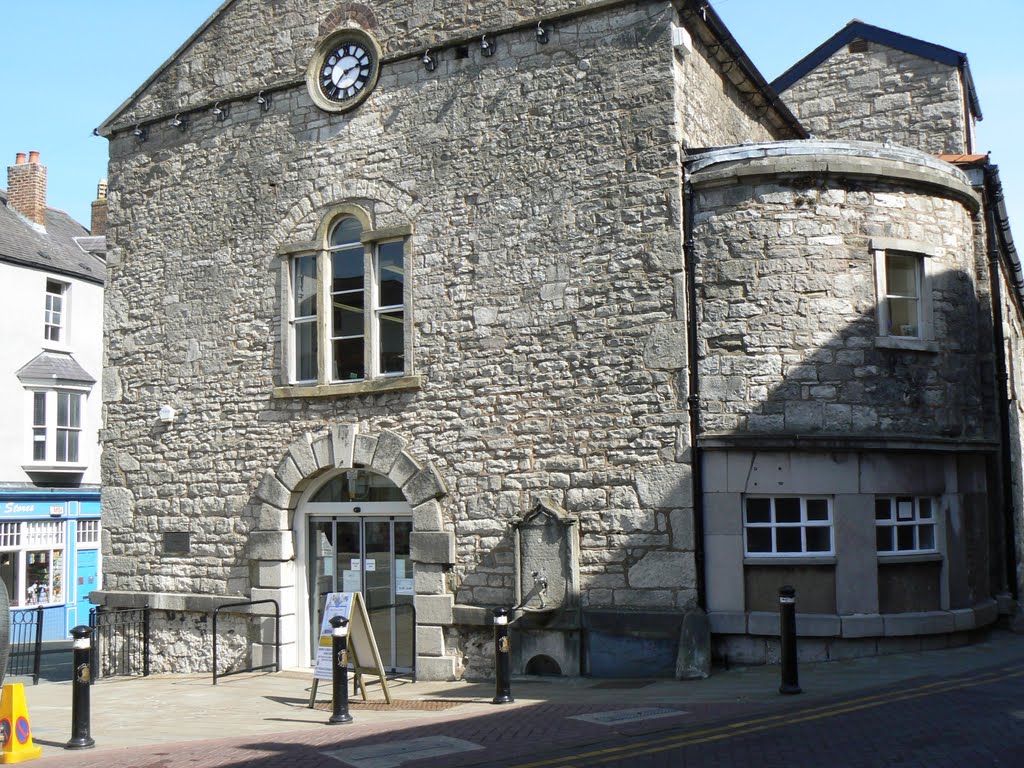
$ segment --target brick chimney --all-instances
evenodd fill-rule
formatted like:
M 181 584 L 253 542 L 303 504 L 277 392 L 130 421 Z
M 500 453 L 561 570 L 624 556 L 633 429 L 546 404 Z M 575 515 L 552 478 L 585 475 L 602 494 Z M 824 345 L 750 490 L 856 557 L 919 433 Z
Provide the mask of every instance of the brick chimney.
M 91 217 L 90 234 L 94 236 L 105 236 L 107 225 L 107 180 L 103 179 L 98 183 L 96 199 L 91 203 Z
M 46 202 L 47 168 L 39 163 L 39 153 L 31 150 L 27 163 L 24 153 L 17 153 L 15 165 L 8 167 L 8 180 L 7 185 L 8 207 L 13 208 L 34 224 L 44 228 L 46 221 Z

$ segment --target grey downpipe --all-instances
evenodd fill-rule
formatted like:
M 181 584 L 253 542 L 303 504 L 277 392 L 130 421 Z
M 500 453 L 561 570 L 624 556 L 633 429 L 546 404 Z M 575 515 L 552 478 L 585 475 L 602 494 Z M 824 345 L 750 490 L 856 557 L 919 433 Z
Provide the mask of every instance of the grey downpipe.
M 694 518 L 694 545 L 697 599 L 698 605 L 705 613 L 707 609 L 706 600 L 704 543 L 704 515 L 701 452 L 698 446 L 698 437 L 700 433 L 700 408 L 697 346 L 698 342 L 698 324 L 695 255 L 693 228 L 695 201 L 692 183 L 684 182 L 684 242 L 683 246 L 686 290 L 687 316 L 688 392 L 689 421 L 692 465 L 691 471 Z

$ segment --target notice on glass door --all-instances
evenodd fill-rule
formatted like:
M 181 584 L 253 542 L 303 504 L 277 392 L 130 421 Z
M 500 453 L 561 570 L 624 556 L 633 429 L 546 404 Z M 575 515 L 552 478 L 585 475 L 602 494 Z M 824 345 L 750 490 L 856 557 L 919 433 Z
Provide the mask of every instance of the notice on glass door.
M 361 591 L 360 571 L 356 570 L 342 570 L 342 591 L 346 593 Z
M 396 595 L 414 595 L 414 580 L 411 578 L 396 578 Z
M 369 558 L 365 560 L 365 570 L 369 572 L 376 570 L 376 563 L 375 559 Z

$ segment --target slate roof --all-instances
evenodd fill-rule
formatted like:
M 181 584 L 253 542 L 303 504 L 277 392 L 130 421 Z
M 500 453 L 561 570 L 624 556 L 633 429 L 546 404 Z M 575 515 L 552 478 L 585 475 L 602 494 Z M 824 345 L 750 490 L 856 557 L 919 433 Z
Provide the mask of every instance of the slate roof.
M 92 384 L 97 381 L 73 358 L 72 354 L 49 351 L 43 351 L 15 373 L 21 381 L 38 380 L 54 381 L 56 383 L 81 383 Z
M 93 240 L 87 230 L 64 212 L 51 208 L 47 208 L 45 232 L 38 231 L 28 220 L 7 206 L 7 192 L 0 189 L 0 260 L 50 272 L 74 277 L 102 285 L 105 278 L 105 262 L 95 254 L 102 251 L 96 243 L 85 243 L 92 246 L 88 250 L 77 242 L 75 238 Z
M 982 120 L 982 112 L 965 53 L 907 36 L 853 19 L 846 26 L 807 55 L 774 80 L 771 85 L 778 93 L 783 93 L 844 46 L 857 39 L 862 39 L 961 69 L 966 92 L 973 114 L 978 121 Z

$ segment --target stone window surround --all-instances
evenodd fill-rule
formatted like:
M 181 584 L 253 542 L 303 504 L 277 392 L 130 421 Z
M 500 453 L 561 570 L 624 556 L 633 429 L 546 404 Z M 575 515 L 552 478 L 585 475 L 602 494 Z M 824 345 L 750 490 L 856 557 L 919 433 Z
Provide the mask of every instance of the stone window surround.
M 272 393 L 275 398 L 306 397 L 324 397 L 368 394 L 399 390 L 420 389 L 423 378 L 414 372 L 412 321 L 412 282 L 411 275 L 413 226 L 409 224 L 374 229 L 372 215 L 362 206 L 348 201 L 329 206 L 321 219 L 314 240 L 286 243 L 278 248 L 280 280 L 284 300 L 281 315 L 281 380 L 289 383 L 274 388 Z M 406 368 L 404 375 L 377 376 L 354 382 L 331 382 L 328 377 L 328 367 L 324 363 L 325 355 L 330 355 L 329 334 L 329 313 L 319 312 L 317 323 L 321 363 L 317 383 L 294 383 L 293 339 L 291 318 L 293 313 L 291 270 L 293 259 L 300 256 L 316 255 L 318 264 L 318 300 L 322 308 L 329 284 L 329 235 L 337 221 L 346 216 L 357 218 L 362 226 L 361 243 L 372 246 L 390 240 L 403 240 L 405 269 L 404 301 L 405 315 L 404 341 Z M 371 280 L 374 248 L 370 247 L 364 257 L 368 263 L 364 279 Z M 372 347 L 375 343 L 371 333 L 366 343 Z
M 876 347 L 938 353 L 939 347 L 934 338 L 934 320 L 932 279 L 934 270 L 930 259 L 943 256 L 944 251 L 940 248 L 920 241 L 885 237 L 875 237 L 870 239 L 869 248 L 873 253 L 877 303 L 878 335 L 875 340 Z M 887 334 L 888 316 L 886 276 L 886 254 L 891 251 L 918 257 L 921 265 L 920 308 L 921 321 L 918 338 L 897 337 Z

